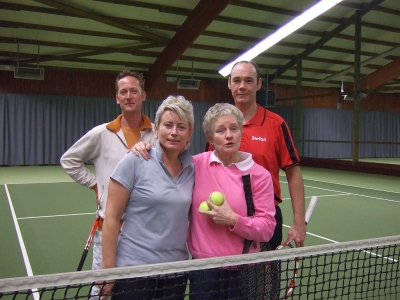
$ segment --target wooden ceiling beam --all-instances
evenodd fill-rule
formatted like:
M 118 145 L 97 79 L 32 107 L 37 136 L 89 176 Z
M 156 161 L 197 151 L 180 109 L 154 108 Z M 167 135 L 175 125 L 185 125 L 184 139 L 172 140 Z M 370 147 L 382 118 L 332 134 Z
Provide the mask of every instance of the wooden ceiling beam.
M 55 54 L 49 55 L 41 55 L 38 62 L 42 62 L 54 60 L 69 60 L 73 58 L 94 56 L 95 55 L 115 53 L 128 53 L 139 56 L 152 57 L 156 57 L 161 53 L 154 51 L 143 51 L 143 49 L 150 49 L 159 45 L 158 43 L 145 43 L 124 47 L 99 47 L 95 46 L 66 43 L 42 41 L 26 39 L 18 39 L 20 44 L 35 45 L 54 47 L 59 47 L 78 50 L 84 50 L 71 54 L 63 54 L 59 55 Z M 237 49 L 222 47 L 193 44 L 189 48 L 217 52 L 237 54 Z M 349 62 L 324 58 L 313 57 L 309 56 L 303 60 L 305 61 L 318 62 L 337 65 L 346 65 L 351 66 L 353 62 Z M 293 56 L 273 53 L 264 53 L 259 56 L 268 59 L 283 59 L 290 60 Z M 208 62 L 212 63 L 211 60 L 204 59 L 197 57 L 181 56 L 180 59 L 197 62 Z M 0 37 L 0 43 L 15 43 L 18 41 L 14 38 L 4 37 Z M 266 64 L 259 63 L 260 68 L 268 65 L 270 70 L 275 70 L 277 69 L 276 65 Z M 214 60 L 214 63 L 219 65 L 223 64 L 223 60 Z M 37 57 L 24 62 L 27 63 L 33 60 L 37 62 L 38 58 Z M 22 52 L 20 57 L 22 60 Z
M 325 36 L 315 43 L 313 44 L 307 49 L 298 55 L 303 59 L 304 59 L 313 52 L 318 49 L 345 29 L 354 23 L 355 15 L 351 17 L 343 20 L 340 25 L 331 31 L 325 34 Z M 284 66 L 278 69 L 276 73 L 269 77 L 268 81 L 271 82 L 276 78 L 277 78 L 283 74 L 292 67 L 296 65 L 297 61 L 297 56 Z M 360 14 L 361 17 L 383 2 L 385 0 L 373 0 L 366 5 L 361 5 Z
M 123 0 L 93 0 L 97 2 L 102 2 L 110 4 L 116 4 L 134 7 L 139 7 L 143 8 L 156 10 L 160 12 L 169 13 L 171 14 L 187 16 L 190 15 L 191 11 L 192 10 L 188 9 L 166 5 L 159 4 L 149 3 L 145 1 Z
M 362 27 L 374 29 L 383 31 L 390 32 L 398 33 L 399 31 L 399 29 L 395 27 L 391 26 L 387 26 L 373 23 L 369 22 L 363 22 L 365 21 L 361 22 Z
M 114 1 L 106 0 L 96 0 L 94 1 L 116 4 L 138 7 L 157 10 L 161 12 L 184 16 L 189 16 L 192 12 L 192 10 L 170 6 L 156 4 L 152 4 L 140 1 L 122 0 L 112 0 Z M 244 19 L 240 19 L 224 16 L 216 16 L 215 20 L 223 22 L 259 28 L 264 29 L 276 30 L 278 26 L 271 24 Z M 318 32 L 309 30 L 303 32 L 303 34 L 318 35 Z M 251 5 L 251 3 L 248 4 Z
M 8 3 L 0 1 L 0 9 L 19 11 L 20 10 L 57 15 L 60 15 L 74 17 L 81 17 L 74 14 L 59 10 L 42 7 Z M 116 4 L 121 4 L 167 11 L 170 13 L 174 13 L 186 16 L 190 14 L 190 10 L 161 5 L 149 4 L 137 1 L 131 1 L 121 0 L 117 1 L 101 0 L 96 0 L 96 1 Z M 277 30 L 279 28 L 276 25 L 265 23 L 219 16 L 215 20 L 235 24 L 246 25 L 263 29 Z M 160 30 L 174 31 L 178 30 L 179 26 L 165 23 L 145 21 L 141 20 L 134 20 L 135 25 L 139 25 Z M 362 38 L 362 43 L 366 43 L 392 47 L 396 46 L 397 44 L 393 42 L 389 42 L 373 39 Z M 321 33 L 316 31 L 299 29 L 295 33 L 305 35 L 323 37 Z M 122 18 L 116 18 L 108 15 L 107 18 L 115 22 L 119 21 L 128 25 L 134 22 L 130 19 Z M 354 37 L 350 35 L 338 34 L 335 38 L 343 39 L 353 41 Z M 38 29 L 44 25 L 28 24 L 32 27 L 19 26 L 25 28 Z M 12 25 L 13 22 L 4 21 L 1 26 L 9 27 L 18 25 Z M 213 36 L 217 34 L 209 31 L 204 31 L 203 35 L 209 35 Z M 368 23 L 371 28 L 377 28 L 381 25 L 370 23 Z M 387 27 L 386 30 L 397 32 L 397 28 Z M 61 32 L 65 32 L 68 30 L 75 31 L 76 29 L 72 29 L 65 28 L 64 31 L 60 30 Z M 250 7 L 253 7 L 250 2 L 241 1 L 239 2 L 249 3 Z M 114 37 L 115 34 L 110 34 L 110 37 Z M 258 6 L 260 4 L 253 4 Z
M 303 12 L 294 10 L 276 7 L 262 4 L 259 4 L 247 1 L 239 0 L 233 0 L 231 4 L 232 5 L 238 6 L 240 7 L 247 8 L 269 12 L 277 14 L 285 15 L 293 17 L 300 15 Z M 317 20 L 332 23 L 340 24 L 342 20 L 339 18 L 330 17 L 321 15 L 314 19 Z
M 127 25 L 123 23 L 112 20 L 107 16 L 94 13 L 95 12 L 89 12 L 70 5 L 65 4 L 55 0 L 33 0 L 33 1 L 52 7 L 54 7 L 62 11 L 73 14 L 80 17 L 97 21 L 101 23 L 109 25 L 120 29 L 146 37 L 154 41 L 168 43 L 169 39 L 140 28 L 131 25 Z
M 374 10 L 385 13 L 398 16 L 399 18 L 400 16 L 400 10 L 396 9 L 393 9 L 379 6 L 374 9 Z
M 388 8 L 380 6 L 377 6 L 373 8 L 374 11 L 378 11 L 384 13 L 386 13 L 392 15 L 400 16 L 400 10 Z M 348 1 L 343 1 L 338 4 L 338 5 L 351 8 L 358 9 L 359 9 L 359 4 Z
M 19 22 L 6 21 L 2 21 L 0 25 L 1 27 L 14 28 L 25 28 L 33 30 L 40 30 L 73 34 L 104 37 L 147 43 L 152 42 L 148 38 L 136 35 L 128 34 L 111 33 L 62 27 L 43 25 Z M 201 35 L 223 38 L 228 38 L 232 40 L 238 40 L 252 43 L 256 43 L 258 39 L 246 36 L 241 36 L 232 34 L 228 34 L 210 31 L 205 30 Z M 153 27 L 156 29 L 161 29 L 173 31 L 178 30 L 179 26 L 162 23 L 143 21 L 137 21 L 138 25 Z M 350 54 L 354 53 L 354 49 L 344 49 L 325 45 L 320 47 L 321 50 Z M 300 49 L 306 49 L 309 45 L 291 42 L 281 41 L 276 45 L 284 47 L 290 47 Z M 378 43 L 393 47 L 398 44 L 392 42 L 389 43 L 380 41 L 372 40 L 362 39 L 362 43 L 371 43 L 375 44 Z M 378 55 L 375 53 L 366 51 L 362 51 L 360 55 L 372 57 Z M 388 56 L 387 59 L 392 60 L 396 59 L 398 57 L 392 56 Z M 33 43 L 36 44 L 44 44 L 40 41 Z M 352 40 L 352 36 L 345 39 L 348 40 Z M 237 51 L 231 53 L 238 54 Z
M 144 49 L 151 48 L 155 47 L 159 45 L 158 43 L 153 43 L 151 44 L 144 44 L 132 46 L 115 48 L 109 47 L 96 47 L 97 49 L 93 51 L 88 51 L 70 54 L 62 55 L 45 55 L 41 56 L 35 60 L 41 62 L 58 60 L 65 61 L 70 60 L 76 58 L 92 56 L 108 54 L 115 53 L 130 53 L 138 49 Z M 34 62 L 34 60 L 29 60 L 24 63 L 29 63 Z
M 24 28 L 34 30 L 39 30 L 53 32 L 72 34 L 82 35 L 89 36 L 94 36 L 110 38 L 144 42 L 151 42 L 152 40 L 148 38 L 142 36 L 130 34 L 111 33 L 98 31 L 86 30 L 65 27 L 53 26 L 35 24 L 19 22 L 1 21 L 0 27 L 17 28 Z
M 360 88 L 363 90 L 374 89 L 400 77 L 400 58 L 398 58 L 368 75 L 361 79 L 360 80 Z M 354 84 L 346 87 L 344 91 L 353 91 L 354 87 Z
M 73 14 L 60 11 L 60 10 L 52 8 L 48 8 L 39 6 L 28 5 L 20 4 L 5 2 L 0 2 L 0 9 L 4 10 L 21 11 L 26 11 L 40 13 L 52 14 L 66 16 L 74 16 Z
M 77 29 L 62 27 L 44 25 L 7 21 L 2 21 L 1 27 L 16 28 L 25 28 L 35 30 L 40 30 L 73 34 L 104 37 L 149 43 L 151 40 L 142 36 L 126 34 L 111 33 L 94 31 Z M 246 36 L 242 36 L 231 34 L 222 33 L 205 30 L 202 35 L 243 41 L 251 43 L 256 43 L 258 39 Z M 139 21 L 137 25 L 150 26 L 159 25 L 154 28 L 159 29 L 174 31 L 179 30 L 179 26 L 175 25 L 170 25 L 168 29 L 168 24 L 158 23 L 153 22 Z M 300 49 L 306 49 L 309 45 L 299 43 L 280 41 L 276 46 L 289 47 Z M 344 49 L 337 47 L 323 46 L 319 49 L 342 53 L 353 54 L 354 51 L 350 49 Z M 374 56 L 377 54 L 370 52 L 362 51 L 363 56 Z M 34 44 L 40 43 L 38 44 L 44 45 L 40 40 Z M 149 25 L 148 23 L 153 23 L 153 25 Z
M 101 65 L 105 65 L 126 67 L 133 68 L 139 71 L 145 71 L 150 68 L 151 64 L 145 63 L 132 62 L 111 60 L 106 60 L 74 57 L 70 57 L 53 57 L 52 61 L 53 60 L 67 61 L 75 63 L 94 64 Z M 21 53 L 20 59 L 23 66 L 28 66 L 35 67 L 36 63 L 35 64 L 36 55 L 34 54 Z M 214 80 L 215 79 L 227 80 L 224 78 L 220 78 L 219 74 L 215 74 L 215 72 L 204 69 L 194 68 L 193 71 L 198 74 L 205 76 L 215 76 Z M 309 72 L 320 73 L 327 73 L 327 71 L 318 69 L 303 68 L 303 71 Z M 269 65 L 259 64 L 260 69 L 264 69 L 268 67 L 269 70 L 273 70 L 278 67 L 274 65 Z M 178 69 L 183 73 L 191 73 L 193 69 L 189 68 L 181 67 Z M 292 81 L 296 79 L 296 76 L 286 76 L 279 77 L 279 79 L 290 80 Z M 303 77 L 304 83 L 314 83 L 317 81 L 311 78 Z M 13 52 L 0 51 L 0 56 L 11 56 Z M 170 68 L 166 71 L 170 74 L 174 74 L 177 70 Z M 77 68 L 65 67 L 57 67 L 57 69 L 72 69 L 77 70 Z M 332 81 L 328 83 L 331 85 L 334 84 L 338 85 L 341 83 L 338 81 L 336 82 Z M 25 63 L 29 60 L 33 61 L 31 64 Z M 46 68 L 51 69 L 55 67 L 50 66 L 46 66 Z M 190 57 L 184 57 L 189 60 L 190 60 Z M 394 90 L 398 90 L 398 87 L 395 87 Z M 291 68 L 294 70 L 297 68 Z M 2 62 L 0 60 L 0 65 Z
M 149 70 L 146 75 L 146 88 L 150 89 L 157 79 L 163 75 L 183 53 L 188 48 L 219 14 L 224 10 L 231 0 L 221 0 L 217 1 L 211 0 L 200 0 L 199 2 L 174 36 L 171 41 L 163 50 Z

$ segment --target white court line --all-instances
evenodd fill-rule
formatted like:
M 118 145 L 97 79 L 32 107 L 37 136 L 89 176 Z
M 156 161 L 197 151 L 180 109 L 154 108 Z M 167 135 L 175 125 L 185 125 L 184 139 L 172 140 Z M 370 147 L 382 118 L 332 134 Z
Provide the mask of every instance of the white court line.
M 48 181 L 28 182 L 8 182 L 3 184 L 14 185 L 20 185 L 37 184 L 45 184 L 62 183 L 76 183 L 75 181 L 71 181 L 67 180 L 69 181 Z
M 363 252 L 367 253 L 373 256 L 375 256 L 386 259 L 387 260 L 392 261 L 397 263 L 398 261 L 389 257 L 386 257 L 379 254 L 364 250 L 363 251 Z M 330 239 L 324 237 L 308 232 L 305 233 L 308 235 L 310 235 L 318 238 L 324 240 L 334 243 L 340 243 L 340 242 Z M 282 226 L 289 228 L 290 228 L 290 226 L 284 225 Z
M 344 186 L 357 188 L 370 190 L 377 191 L 385 192 L 390 193 L 400 194 L 400 192 L 384 190 L 372 188 L 359 186 L 345 184 L 341 183 L 337 183 L 325 181 L 312 179 L 308 179 L 304 178 L 306 180 L 319 182 L 331 184 L 340 185 Z
M 376 197 L 364 195 L 356 194 L 352 193 L 348 193 L 348 195 L 351 195 L 363 197 L 367 198 L 380 200 L 390 202 L 399 203 L 400 205 L 400 201 L 387 199 L 385 198 Z
M 391 193 L 400 194 L 400 192 L 394 191 L 384 190 L 372 188 L 361 186 L 351 185 L 342 183 L 323 181 L 324 180 L 320 180 L 305 178 L 303 177 L 304 180 L 314 181 L 317 182 L 326 183 L 334 185 L 338 185 L 342 186 L 358 188 L 363 189 L 371 190 L 375 191 Z M 286 176 L 280 174 L 279 176 L 286 178 Z M 282 181 L 279 182 L 286 183 L 288 182 Z
M 399 203 L 400 203 L 400 201 L 387 199 L 385 198 L 376 197 L 365 195 L 353 193 L 348 192 L 344 194 L 346 195 L 350 195 L 362 197 L 373 199 L 381 200 L 390 202 Z M 306 186 L 305 184 L 305 187 L 321 190 L 323 190 L 333 192 L 342 192 L 340 191 L 334 190 L 322 188 L 315 187 L 311 186 Z
M 304 185 L 304 187 L 314 188 L 315 189 L 327 191 L 338 193 L 340 192 L 344 193 L 342 191 L 334 190 L 325 188 L 321 188 L 313 186 L 310 186 Z M 280 181 L 280 183 L 284 183 L 287 184 L 287 181 Z M 350 194 L 349 192 L 348 194 Z
M 397 263 L 398 261 L 389 257 L 385 257 L 379 254 L 364 250 L 362 251 L 373 256 L 375 256 L 386 259 L 387 260 L 392 261 Z M 339 243 L 339 242 L 325 237 L 308 232 L 305 233 L 308 235 L 310 235 L 318 238 L 324 240 L 334 243 Z M 328 195 L 318 196 L 318 198 L 328 197 L 332 197 L 344 195 L 349 195 L 347 194 L 343 194 L 339 195 L 339 194 L 337 195 Z M 290 229 L 291 226 L 285 225 L 286 224 L 282 224 L 282 226 Z M 281 199 L 284 200 L 290 200 L 290 198 L 285 198 L 287 199 Z
M 349 193 L 345 193 L 345 195 L 351 195 L 363 197 L 368 198 L 380 200 L 391 202 L 400 203 L 400 201 L 387 199 L 385 198 L 376 197 L 365 195 L 364 195 L 353 193 L 347 192 Z M 307 187 L 315 189 L 328 191 L 335 192 L 341 192 L 339 191 L 328 189 L 315 187 L 311 186 L 306 186 L 305 184 L 305 187 Z
M 373 256 L 379 257 L 396 263 L 398 262 L 398 260 L 388 257 L 383 256 L 379 254 L 364 250 L 362 251 L 370 255 Z M 340 243 L 340 242 L 330 239 L 324 237 L 308 232 L 305 233 L 308 235 L 310 235 L 318 238 L 324 240 L 334 243 Z M 290 228 L 291 227 L 283 224 L 284 227 Z
M 396 200 L 392 200 L 384 198 L 376 197 L 365 195 L 347 192 L 344 194 L 339 194 L 342 195 L 352 195 L 362 197 L 379 200 L 390 202 L 399 203 L 400 205 L 400 201 Z M 323 188 L 321 188 L 313 186 L 304 185 L 304 187 L 313 188 L 313 189 L 322 190 L 326 191 L 339 193 L 343 191 L 341 191 L 335 190 Z M 284 181 L 283 181 L 279 181 L 282 183 L 288 183 Z M 378 191 L 380 190 L 376 190 L 374 191 Z M 388 193 L 390 193 L 389 191 Z
M 6 191 L 7 197 L 15 228 L 23 257 L 28 277 L 29 276 L 33 276 L 33 274 L 31 266 L 26 249 L 22 236 L 20 228 L 18 223 L 13 205 L 11 199 L 8 189 L 7 184 L 4 185 Z M 37 293 L 37 289 L 32 289 L 34 300 L 39 300 L 39 296 Z
M 318 198 L 323 197 L 330 197 L 345 196 L 350 194 L 348 193 L 344 193 L 342 194 L 323 195 L 319 195 Z M 282 201 L 286 201 L 291 200 L 291 198 L 282 198 Z M 304 197 L 307 198 L 312 198 L 310 197 Z
M 324 240 L 334 243 L 338 243 L 340 242 L 331 239 L 320 236 L 309 232 L 306 232 L 307 235 L 310 235 L 321 239 Z M 292 227 L 284 224 L 283 224 L 284 227 L 288 228 Z
M 41 216 L 27 217 L 23 217 L 17 218 L 18 220 L 31 219 L 45 218 L 62 217 L 76 216 L 87 215 L 94 215 L 97 213 L 95 212 L 91 213 L 86 213 L 72 214 L 54 215 Z

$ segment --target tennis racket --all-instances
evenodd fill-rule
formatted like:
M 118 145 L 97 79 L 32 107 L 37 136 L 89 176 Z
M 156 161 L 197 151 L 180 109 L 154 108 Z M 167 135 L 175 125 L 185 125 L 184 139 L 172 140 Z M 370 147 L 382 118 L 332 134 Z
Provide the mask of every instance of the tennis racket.
M 95 220 L 92 227 L 88 238 L 83 251 L 80 261 L 78 266 L 77 271 L 81 271 L 87 256 L 89 250 L 93 240 L 94 235 L 97 229 L 100 217 L 98 216 Z
M 278 266 L 276 261 L 272 261 L 270 262 L 245 265 L 240 268 L 241 272 L 241 277 L 242 293 L 248 300 L 269 299 L 275 299 L 278 294 L 279 278 Z M 254 216 L 255 211 L 250 178 L 250 174 L 242 174 L 243 187 L 247 206 L 247 216 Z M 243 250 L 243 254 L 248 253 L 252 241 L 245 240 Z M 260 252 L 272 250 L 268 243 L 260 243 Z
M 294 259 L 284 260 L 280 261 L 280 280 L 282 288 L 280 290 L 280 295 L 279 299 L 286 299 L 291 296 L 292 293 L 295 286 L 295 282 L 297 278 L 298 274 L 299 266 L 299 261 L 300 261 L 299 257 L 292 258 Z M 306 224 L 308 223 L 315 207 L 319 199 L 315 196 L 313 196 L 310 202 L 306 211 L 305 220 Z M 287 248 L 291 248 L 295 247 L 292 244 L 293 240 L 289 239 L 282 244 L 277 247 L 276 250 L 281 250 Z

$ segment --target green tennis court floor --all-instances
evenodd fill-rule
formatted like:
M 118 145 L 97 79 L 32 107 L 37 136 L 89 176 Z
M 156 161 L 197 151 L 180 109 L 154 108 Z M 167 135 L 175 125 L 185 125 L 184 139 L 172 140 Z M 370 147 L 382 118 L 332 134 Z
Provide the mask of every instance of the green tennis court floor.
M 95 216 L 94 192 L 77 184 L 68 177 L 60 166 L 31 166 L 27 167 L 0 167 L 0 183 L 2 187 L 0 191 L 0 237 L 1 241 L 0 252 L 0 278 L 4 278 L 68 272 L 76 270 L 87 238 Z M 302 167 L 306 194 L 306 204 L 310 201 L 311 196 L 318 196 L 319 202 L 307 227 L 306 246 L 366 239 L 400 234 L 400 188 L 399 179 L 395 177 Z M 291 206 L 285 177 L 282 172 L 281 179 L 284 200 L 281 206 L 284 217 L 284 236 L 292 222 Z M 90 253 L 84 266 L 84 270 L 90 269 L 92 257 Z

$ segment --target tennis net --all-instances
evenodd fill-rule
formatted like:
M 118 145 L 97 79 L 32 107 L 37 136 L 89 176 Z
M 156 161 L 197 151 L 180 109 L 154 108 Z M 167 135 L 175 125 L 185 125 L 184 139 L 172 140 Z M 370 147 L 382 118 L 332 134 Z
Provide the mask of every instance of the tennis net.
M 194 274 L 201 274 L 208 271 L 207 276 L 200 277 L 206 280 L 215 280 L 208 276 L 211 270 L 217 272 L 217 279 L 224 271 L 226 276 L 222 280 L 237 280 L 237 286 L 242 296 L 235 299 L 286 299 L 288 290 L 293 289 L 289 299 L 400 299 L 400 236 L 387 237 L 275 251 L 205 259 L 195 259 L 186 261 L 91 271 L 86 271 L 12 278 L 0 279 L 0 299 L 87 299 L 91 297 L 93 285 L 103 285 L 105 281 L 117 279 L 121 282 L 135 282 L 136 288 L 133 295 L 126 299 L 142 299 L 141 292 L 157 292 L 160 299 L 180 299 L 174 293 L 181 288 L 184 299 L 189 299 L 190 282 L 187 278 Z M 272 272 L 275 262 L 279 262 L 279 275 L 269 274 L 271 282 L 267 282 L 265 273 Z M 247 280 L 244 276 L 249 275 L 248 269 L 262 270 L 262 274 L 257 271 L 250 274 L 257 277 L 256 280 Z M 291 263 L 295 257 L 299 258 L 297 277 Z M 163 289 L 158 283 L 165 281 L 172 283 Z M 295 276 L 294 286 L 288 287 L 286 282 L 291 282 Z M 230 296 L 211 299 L 232 299 Z M 197 290 L 200 296 L 205 290 Z M 256 290 L 260 285 L 264 288 Z

